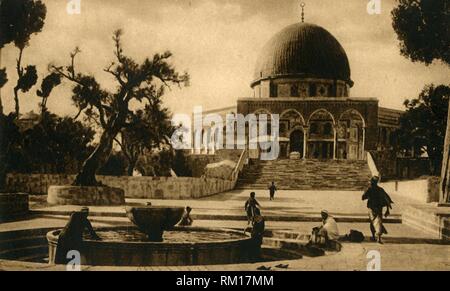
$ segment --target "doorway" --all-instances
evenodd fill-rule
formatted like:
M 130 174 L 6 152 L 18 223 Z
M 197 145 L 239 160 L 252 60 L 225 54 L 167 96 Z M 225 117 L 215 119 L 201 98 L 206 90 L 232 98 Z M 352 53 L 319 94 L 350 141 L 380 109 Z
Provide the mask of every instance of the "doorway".
M 303 157 L 304 139 L 304 134 L 302 130 L 294 130 L 290 135 L 290 146 L 289 153 L 294 152 L 299 152 L 301 157 Z

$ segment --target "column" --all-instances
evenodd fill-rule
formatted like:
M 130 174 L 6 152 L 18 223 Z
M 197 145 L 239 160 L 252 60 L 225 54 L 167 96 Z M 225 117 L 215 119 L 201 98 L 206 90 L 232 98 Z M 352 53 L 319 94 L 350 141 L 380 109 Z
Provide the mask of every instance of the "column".
M 333 148 L 333 159 L 335 160 L 337 157 L 337 130 L 336 126 L 333 126 L 334 131 Z
M 362 143 L 361 156 L 362 154 L 361 159 L 365 159 L 365 142 L 366 128 L 364 127 L 362 127 Z
M 306 159 L 307 155 L 307 146 L 308 132 L 309 128 L 308 127 L 304 127 L 303 134 L 304 132 L 304 138 L 303 155 L 303 159 Z

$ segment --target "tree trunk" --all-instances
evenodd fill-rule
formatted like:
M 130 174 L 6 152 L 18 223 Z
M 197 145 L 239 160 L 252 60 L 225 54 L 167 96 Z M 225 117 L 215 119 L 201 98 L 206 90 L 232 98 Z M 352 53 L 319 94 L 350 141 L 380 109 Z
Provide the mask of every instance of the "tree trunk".
M 99 167 L 105 163 L 111 154 L 113 143 L 114 137 L 118 134 L 118 130 L 105 130 L 101 136 L 100 141 L 98 145 L 93 152 L 87 159 L 83 164 L 81 171 L 77 175 L 73 184 L 75 186 L 98 186 L 101 184 L 96 181 L 95 175 Z
M 450 203 L 450 194 L 449 196 L 450 190 L 450 102 L 449 107 L 448 113 L 447 122 L 446 134 L 444 144 L 444 153 L 442 163 L 441 175 L 440 194 L 440 203 Z
M 15 113 L 16 119 L 19 119 L 20 108 L 19 105 L 18 88 L 14 88 L 14 93 L 15 109 Z
M 133 174 L 133 172 L 137 162 L 137 160 L 129 160 L 129 164 L 127 170 L 127 172 L 128 176 L 132 176 Z

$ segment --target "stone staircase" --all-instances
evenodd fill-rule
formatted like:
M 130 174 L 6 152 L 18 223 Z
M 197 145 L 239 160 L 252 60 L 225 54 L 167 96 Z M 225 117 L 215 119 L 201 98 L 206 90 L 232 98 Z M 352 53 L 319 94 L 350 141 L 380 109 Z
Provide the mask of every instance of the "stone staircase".
M 237 185 L 237 189 L 267 189 L 272 180 L 279 190 L 362 190 L 367 187 L 371 174 L 368 166 L 367 161 L 345 160 L 290 160 L 289 159 L 270 161 L 250 160 L 249 164 L 245 167 L 240 176 Z

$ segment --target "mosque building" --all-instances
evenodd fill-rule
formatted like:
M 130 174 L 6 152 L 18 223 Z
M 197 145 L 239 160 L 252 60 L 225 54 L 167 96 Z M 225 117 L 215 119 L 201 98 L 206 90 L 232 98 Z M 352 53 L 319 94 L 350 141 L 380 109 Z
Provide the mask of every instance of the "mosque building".
M 354 84 L 351 77 L 351 69 L 347 55 L 343 47 L 331 33 L 319 25 L 303 22 L 302 18 L 302 22 L 293 24 L 283 29 L 272 37 L 263 48 L 257 60 L 253 78 L 250 84 L 253 91 L 253 97 L 238 99 L 235 106 L 209 111 L 203 114 L 214 113 L 220 114 L 225 118 L 225 114 L 234 113 L 245 115 L 279 114 L 279 133 L 280 153 L 277 159 L 288 159 L 294 151 L 301 159 L 366 160 L 366 152 L 391 150 L 396 145 L 394 130 L 398 127 L 401 111 L 380 107 L 377 98 L 351 97 L 351 89 Z M 205 146 L 203 153 L 209 150 Z

